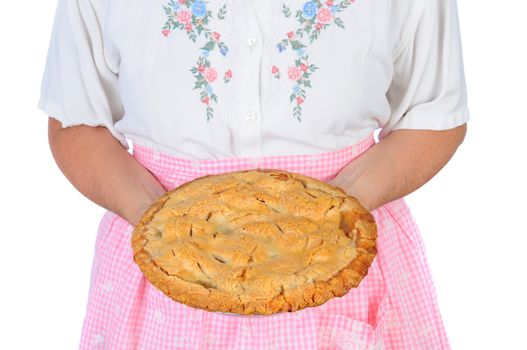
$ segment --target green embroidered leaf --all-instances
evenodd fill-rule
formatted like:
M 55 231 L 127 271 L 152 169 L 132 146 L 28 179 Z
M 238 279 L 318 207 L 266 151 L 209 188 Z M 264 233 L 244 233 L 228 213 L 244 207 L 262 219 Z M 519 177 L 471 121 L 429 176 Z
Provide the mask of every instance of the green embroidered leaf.
M 311 88 L 311 85 L 310 80 L 304 80 L 303 83 L 304 86 Z
M 298 49 L 305 48 L 306 46 L 298 40 L 292 40 L 291 43 L 291 47 L 296 50 Z
M 220 49 L 224 47 L 227 49 L 228 49 L 227 45 L 223 42 L 217 42 L 218 46 Z
M 310 44 L 312 43 L 318 38 L 319 30 L 315 30 L 310 36 L 309 38 Z
M 298 120 L 297 121 L 301 122 L 301 117 L 300 119 L 301 111 L 301 107 L 299 106 L 295 106 L 293 109 L 293 113 L 294 117 Z
M 337 12 L 340 12 L 345 9 L 352 4 L 345 0 L 344 0 L 340 2 L 338 6 L 337 4 Z
M 291 13 L 291 11 L 289 7 L 284 4 L 282 4 L 282 13 L 283 13 L 285 17 L 290 17 Z
M 304 31 L 308 34 L 310 34 L 312 29 L 312 23 L 308 23 L 304 28 Z
M 225 19 L 226 11 L 226 4 L 224 4 L 219 10 L 217 15 L 218 19 L 222 20 Z
M 208 106 L 207 109 L 207 122 L 209 122 L 209 121 L 213 116 L 213 108 Z
M 300 28 L 298 30 L 297 28 L 295 35 L 300 38 L 304 37 L 303 36 L 304 31 Z
M 210 51 L 214 50 L 216 43 L 216 42 L 211 40 L 209 41 L 202 47 L 199 49 Z
M 218 98 L 217 99 L 217 95 L 213 94 L 212 93 L 211 98 L 214 102 L 217 102 Z
M 344 23 L 343 23 L 342 19 L 338 17 L 334 17 L 334 23 L 339 27 L 343 29 L 345 29 Z
M 290 95 L 290 101 L 291 103 L 294 99 L 295 101 L 296 95 L 294 93 Z
M 299 9 L 296 13 L 296 17 L 299 23 L 302 24 L 307 20 L 303 17 L 301 9 L 300 11 Z

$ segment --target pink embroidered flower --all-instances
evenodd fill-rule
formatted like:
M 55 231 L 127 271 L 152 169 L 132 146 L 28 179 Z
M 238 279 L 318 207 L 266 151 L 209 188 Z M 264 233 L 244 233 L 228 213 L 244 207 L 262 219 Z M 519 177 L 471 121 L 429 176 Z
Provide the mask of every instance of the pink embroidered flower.
M 204 72 L 205 68 L 205 66 L 203 65 L 199 65 L 198 68 L 199 73 L 200 72 Z
M 303 103 L 304 101 L 304 99 L 300 96 L 299 95 L 296 99 L 297 104 L 299 105 Z
M 322 28 L 322 24 L 318 22 L 315 24 L 315 28 L 318 30 L 320 30 Z
M 208 82 L 212 82 L 216 80 L 217 76 L 217 71 L 213 68 L 206 68 L 203 74 L 205 78 Z
M 170 32 L 171 31 L 166 29 L 162 31 L 162 33 L 165 37 L 169 35 Z
M 187 24 L 191 21 L 191 15 L 190 11 L 184 10 L 183 10 L 177 13 L 177 20 L 182 23 Z
M 213 38 L 217 41 L 221 40 L 220 39 L 221 34 L 217 32 L 213 32 Z
M 275 74 L 279 72 L 279 68 L 274 65 L 272 67 L 272 74 Z
M 188 1 L 186 0 L 179 0 L 180 5 L 181 4 L 184 4 Z
M 186 32 L 190 32 L 192 29 L 192 25 L 191 23 L 187 23 L 186 25 L 185 23 L 185 29 L 188 31 Z
M 208 96 L 204 96 L 206 97 L 203 97 L 202 101 L 201 99 L 202 103 L 203 103 L 208 105 L 209 101 L 209 97 Z
M 332 18 L 332 14 L 330 9 L 326 7 L 323 7 L 319 9 L 317 16 L 318 21 L 323 24 L 326 24 L 330 22 Z
M 230 68 L 229 71 L 228 69 L 225 73 L 225 76 L 228 78 L 232 78 L 232 72 Z
M 287 34 L 287 36 L 289 39 L 293 38 L 294 34 L 294 32 L 293 31 L 289 31 Z
M 333 4 L 333 0 L 328 0 L 324 3 L 328 6 L 332 6 Z
M 299 69 L 295 67 L 291 66 L 292 67 L 289 67 L 287 72 L 288 76 L 288 78 L 295 81 L 299 79 L 301 76 L 302 75 Z
M 300 67 L 301 70 L 305 72 L 306 71 L 308 70 L 308 65 L 307 65 L 304 63 L 302 63 Z

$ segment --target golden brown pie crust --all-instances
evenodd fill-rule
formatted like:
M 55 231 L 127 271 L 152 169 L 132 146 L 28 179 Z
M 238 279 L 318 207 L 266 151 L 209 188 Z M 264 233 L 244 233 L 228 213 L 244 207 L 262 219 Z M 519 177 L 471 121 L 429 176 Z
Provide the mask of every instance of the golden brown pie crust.
M 136 263 L 151 283 L 172 299 L 190 306 L 206 310 L 242 314 L 269 314 L 294 311 L 323 304 L 332 298 L 345 295 L 351 288 L 356 287 L 366 274 L 376 254 L 377 229 L 373 216 L 353 197 L 340 188 L 301 174 L 274 169 L 259 168 L 200 177 L 183 184 L 162 196 L 145 212 L 132 234 L 132 246 Z

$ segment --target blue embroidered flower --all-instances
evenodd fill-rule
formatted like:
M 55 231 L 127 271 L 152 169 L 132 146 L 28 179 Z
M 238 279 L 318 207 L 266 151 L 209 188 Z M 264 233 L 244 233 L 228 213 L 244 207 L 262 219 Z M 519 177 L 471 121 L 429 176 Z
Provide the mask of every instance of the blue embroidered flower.
M 223 45 L 220 49 L 220 53 L 224 56 L 226 56 L 226 55 L 228 52 L 228 47 L 224 46 Z
M 338 6 L 334 5 L 329 9 L 331 9 L 331 13 L 335 13 L 337 11 L 337 7 Z
M 292 86 L 293 92 L 296 94 L 300 92 L 300 86 L 297 84 L 296 84 Z
M 299 56 L 303 56 L 305 54 L 305 50 L 304 48 L 300 48 L 300 49 L 295 50 L 297 55 Z
M 210 56 L 209 55 L 210 51 L 208 50 L 202 50 L 202 56 L 206 58 Z
M 178 2 L 174 2 L 172 5 L 172 9 L 175 11 L 179 9 L 180 7 L 179 3 Z
M 313 1 L 308 1 L 310 2 L 306 2 L 303 7 L 303 16 L 308 19 L 311 19 L 315 17 L 318 10 L 318 8 L 315 2 Z
M 280 43 L 278 44 L 277 45 L 278 51 L 281 53 L 282 52 L 287 48 L 281 43 Z
M 199 18 L 202 18 L 206 16 L 207 15 L 206 4 L 202 1 L 199 0 L 194 2 L 191 8 L 192 12 L 193 15 Z
M 207 85 L 207 88 L 206 86 L 205 90 L 208 95 L 212 95 L 213 93 L 213 89 L 211 85 Z

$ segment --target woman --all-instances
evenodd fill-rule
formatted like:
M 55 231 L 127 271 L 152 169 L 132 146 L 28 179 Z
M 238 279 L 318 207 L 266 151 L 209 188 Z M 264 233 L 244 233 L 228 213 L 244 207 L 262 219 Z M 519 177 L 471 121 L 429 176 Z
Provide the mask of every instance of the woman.
M 247 1 L 221 0 L 160 0 L 137 2 L 113 0 L 59 0 L 43 79 L 39 106 L 49 117 L 49 143 L 59 168 L 80 192 L 107 210 L 98 231 L 89 298 L 80 347 L 86 349 L 449 349 L 420 235 L 402 197 L 424 184 L 444 166 L 464 139 L 468 113 L 456 0 L 400 1 L 377 0 Z M 163 193 L 199 176 L 256 167 L 280 168 L 309 175 L 338 186 L 359 199 L 375 217 L 379 230 L 377 257 L 359 287 L 316 308 L 262 317 L 235 316 L 198 310 L 172 301 L 146 281 L 132 258 L 129 234 L 147 207 Z M 380 128 L 379 142 L 374 142 L 373 131 Z M 133 155 L 129 151 L 128 138 L 133 144 Z

